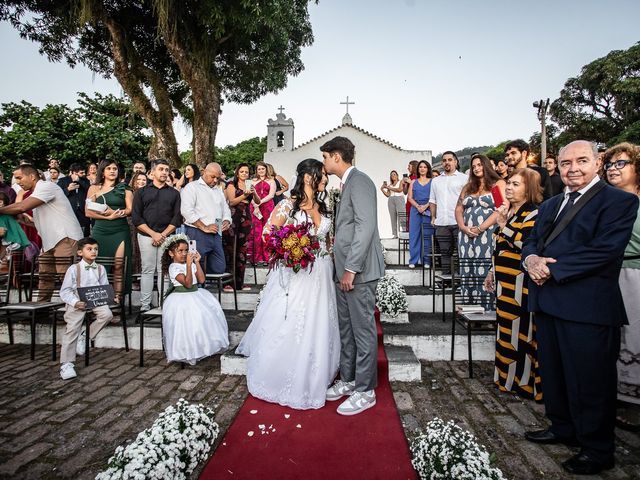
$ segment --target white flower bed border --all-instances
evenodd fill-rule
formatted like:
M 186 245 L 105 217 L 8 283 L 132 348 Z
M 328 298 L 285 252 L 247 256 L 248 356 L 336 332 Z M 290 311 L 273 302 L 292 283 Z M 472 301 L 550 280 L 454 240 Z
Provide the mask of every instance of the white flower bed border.
M 212 446 L 219 433 L 219 425 L 213 421 L 214 411 L 200 404 L 190 404 L 182 398 L 176 404 L 168 407 L 160 414 L 151 427 L 141 432 L 134 441 L 125 447 L 119 446 L 108 462 L 107 469 L 96 476 L 96 480 L 155 479 L 166 479 L 179 480 L 188 478 L 200 462 L 207 459 Z
M 408 312 L 408 305 L 407 296 L 403 286 L 395 277 L 387 274 L 379 280 L 376 290 L 376 304 L 381 313 L 393 318 L 396 318 L 400 313 Z
M 437 416 L 427 424 L 427 429 L 411 442 L 412 463 L 421 480 L 449 479 L 466 480 L 506 480 L 499 468 L 491 466 L 491 458 L 484 446 L 478 444 L 474 435 L 458 426 L 452 420 L 446 423 Z

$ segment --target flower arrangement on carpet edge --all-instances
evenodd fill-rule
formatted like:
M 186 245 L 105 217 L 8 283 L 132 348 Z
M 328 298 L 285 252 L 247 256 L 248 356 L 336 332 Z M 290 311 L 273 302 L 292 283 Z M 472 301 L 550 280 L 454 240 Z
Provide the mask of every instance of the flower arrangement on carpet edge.
M 386 314 L 392 317 L 396 317 L 401 313 L 408 311 L 408 307 L 407 296 L 403 286 L 394 276 L 386 275 L 378 281 L 376 292 L 376 304 L 382 314 Z
M 167 479 L 178 480 L 188 478 L 200 462 L 208 458 L 208 454 L 219 433 L 219 425 L 213 421 L 214 411 L 199 404 L 191 404 L 181 398 L 176 404 L 168 407 L 160 414 L 151 427 L 139 433 L 136 439 L 125 447 L 119 446 L 108 462 L 107 469 L 96 476 L 96 480 L 155 479 Z
M 469 432 L 456 425 L 452 420 L 446 423 L 437 416 L 427 424 L 427 429 L 411 442 L 412 463 L 421 480 L 449 479 L 466 480 L 506 480 L 499 468 L 491 466 L 491 459 L 484 446 L 478 444 L 475 437 Z
M 310 222 L 284 224 L 282 227 L 272 226 L 270 232 L 265 240 L 267 247 L 271 253 L 269 260 L 269 270 L 281 266 L 292 268 L 296 274 L 302 269 L 313 266 L 316 258 L 320 253 L 320 244 L 318 238 L 310 233 L 312 225 Z

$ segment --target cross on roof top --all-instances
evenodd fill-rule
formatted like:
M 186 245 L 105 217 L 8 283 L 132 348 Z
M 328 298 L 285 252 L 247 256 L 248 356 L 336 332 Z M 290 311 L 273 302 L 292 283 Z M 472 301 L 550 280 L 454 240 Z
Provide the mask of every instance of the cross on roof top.
M 284 109 L 285 109 L 281 104 L 280 107 L 278 109 L 280 113 L 281 115 Z
M 347 115 L 349 113 L 348 111 L 349 105 L 352 105 L 356 103 L 354 102 L 350 102 L 349 100 L 349 96 L 347 96 L 345 102 L 340 102 L 340 104 L 342 104 L 346 105 L 346 111 Z

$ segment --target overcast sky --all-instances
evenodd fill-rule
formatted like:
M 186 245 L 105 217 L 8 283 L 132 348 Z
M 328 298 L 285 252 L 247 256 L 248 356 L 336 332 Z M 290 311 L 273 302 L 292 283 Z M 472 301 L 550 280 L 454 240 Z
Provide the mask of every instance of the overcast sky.
M 431 149 L 435 155 L 443 150 L 494 144 L 508 138 L 528 137 L 539 127 L 532 101 L 542 98 L 556 98 L 567 79 L 578 74 L 582 66 L 614 49 L 627 49 L 640 39 L 632 23 L 640 17 L 640 0 L 324 0 L 310 6 L 315 43 L 302 52 L 306 71 L 289 80 L 288 86 L 277 95 L 268 95 L 251 105 L 224 104 L 216 144 L 223 146 L 266 134 L 267 118 L 274 118 L 280 104 L 295 123 L 296 146 L 339 125 L 344 114 L 344 105 L 340 105 L 347 95 L 356 103 L 349 110 L 355 124 L 405 149 Z M 0 62 L 4 67 L 0 80 L 0 102 L 17 102 L 23 99 L 40 106 L 50 103 L 75 104 L 77 91 L 122 94 L 117 81 L 102 79 L 81 66 L 73 70 L 63 64 L 52 64 L 38 54 L 36 45 L 19 38 L 8 23 L 0 23 Z M 182 151 L 188 148 L 191 133 L 180 124 L 176 127 Z

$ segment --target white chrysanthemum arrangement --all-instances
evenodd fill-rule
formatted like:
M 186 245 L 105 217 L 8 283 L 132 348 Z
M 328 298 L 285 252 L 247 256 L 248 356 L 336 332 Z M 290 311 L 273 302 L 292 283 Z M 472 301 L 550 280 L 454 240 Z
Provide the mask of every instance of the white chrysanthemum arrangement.
M 490 456 L 485 447 L 479 444 L 474 436 L 451 421 L 445 423 L 437 417 L 428 423 L 426 431 L 414 439 L 411 443 L 412 463 L 421 480 L 449 479 L 466 480 L 504 480 L 505 478 L 499 468 L 491 466 Z
M 167 407 L 156 420 L 151 427 L 141 432 L 134 441 L 125 447 L 119 446 L 108 462 L 107 469 L 96 476 L 96 480 L 153 479 L 169 479 L 176 480 L 188 478 L 200 462 L 207 459 L 210 450 L 219 433 L 219 425 L 213 421 L 214 411 L 199 404 L 191 404 L 181 398 L 176 405 Z
M 394 276 L 386 275 L 379 280 L 376 290 L 376 304 L 381 313 L 393 317 L 397 317 L 400 313 L 408 312 L 408 307 L 407 296 L 403 286 Z

